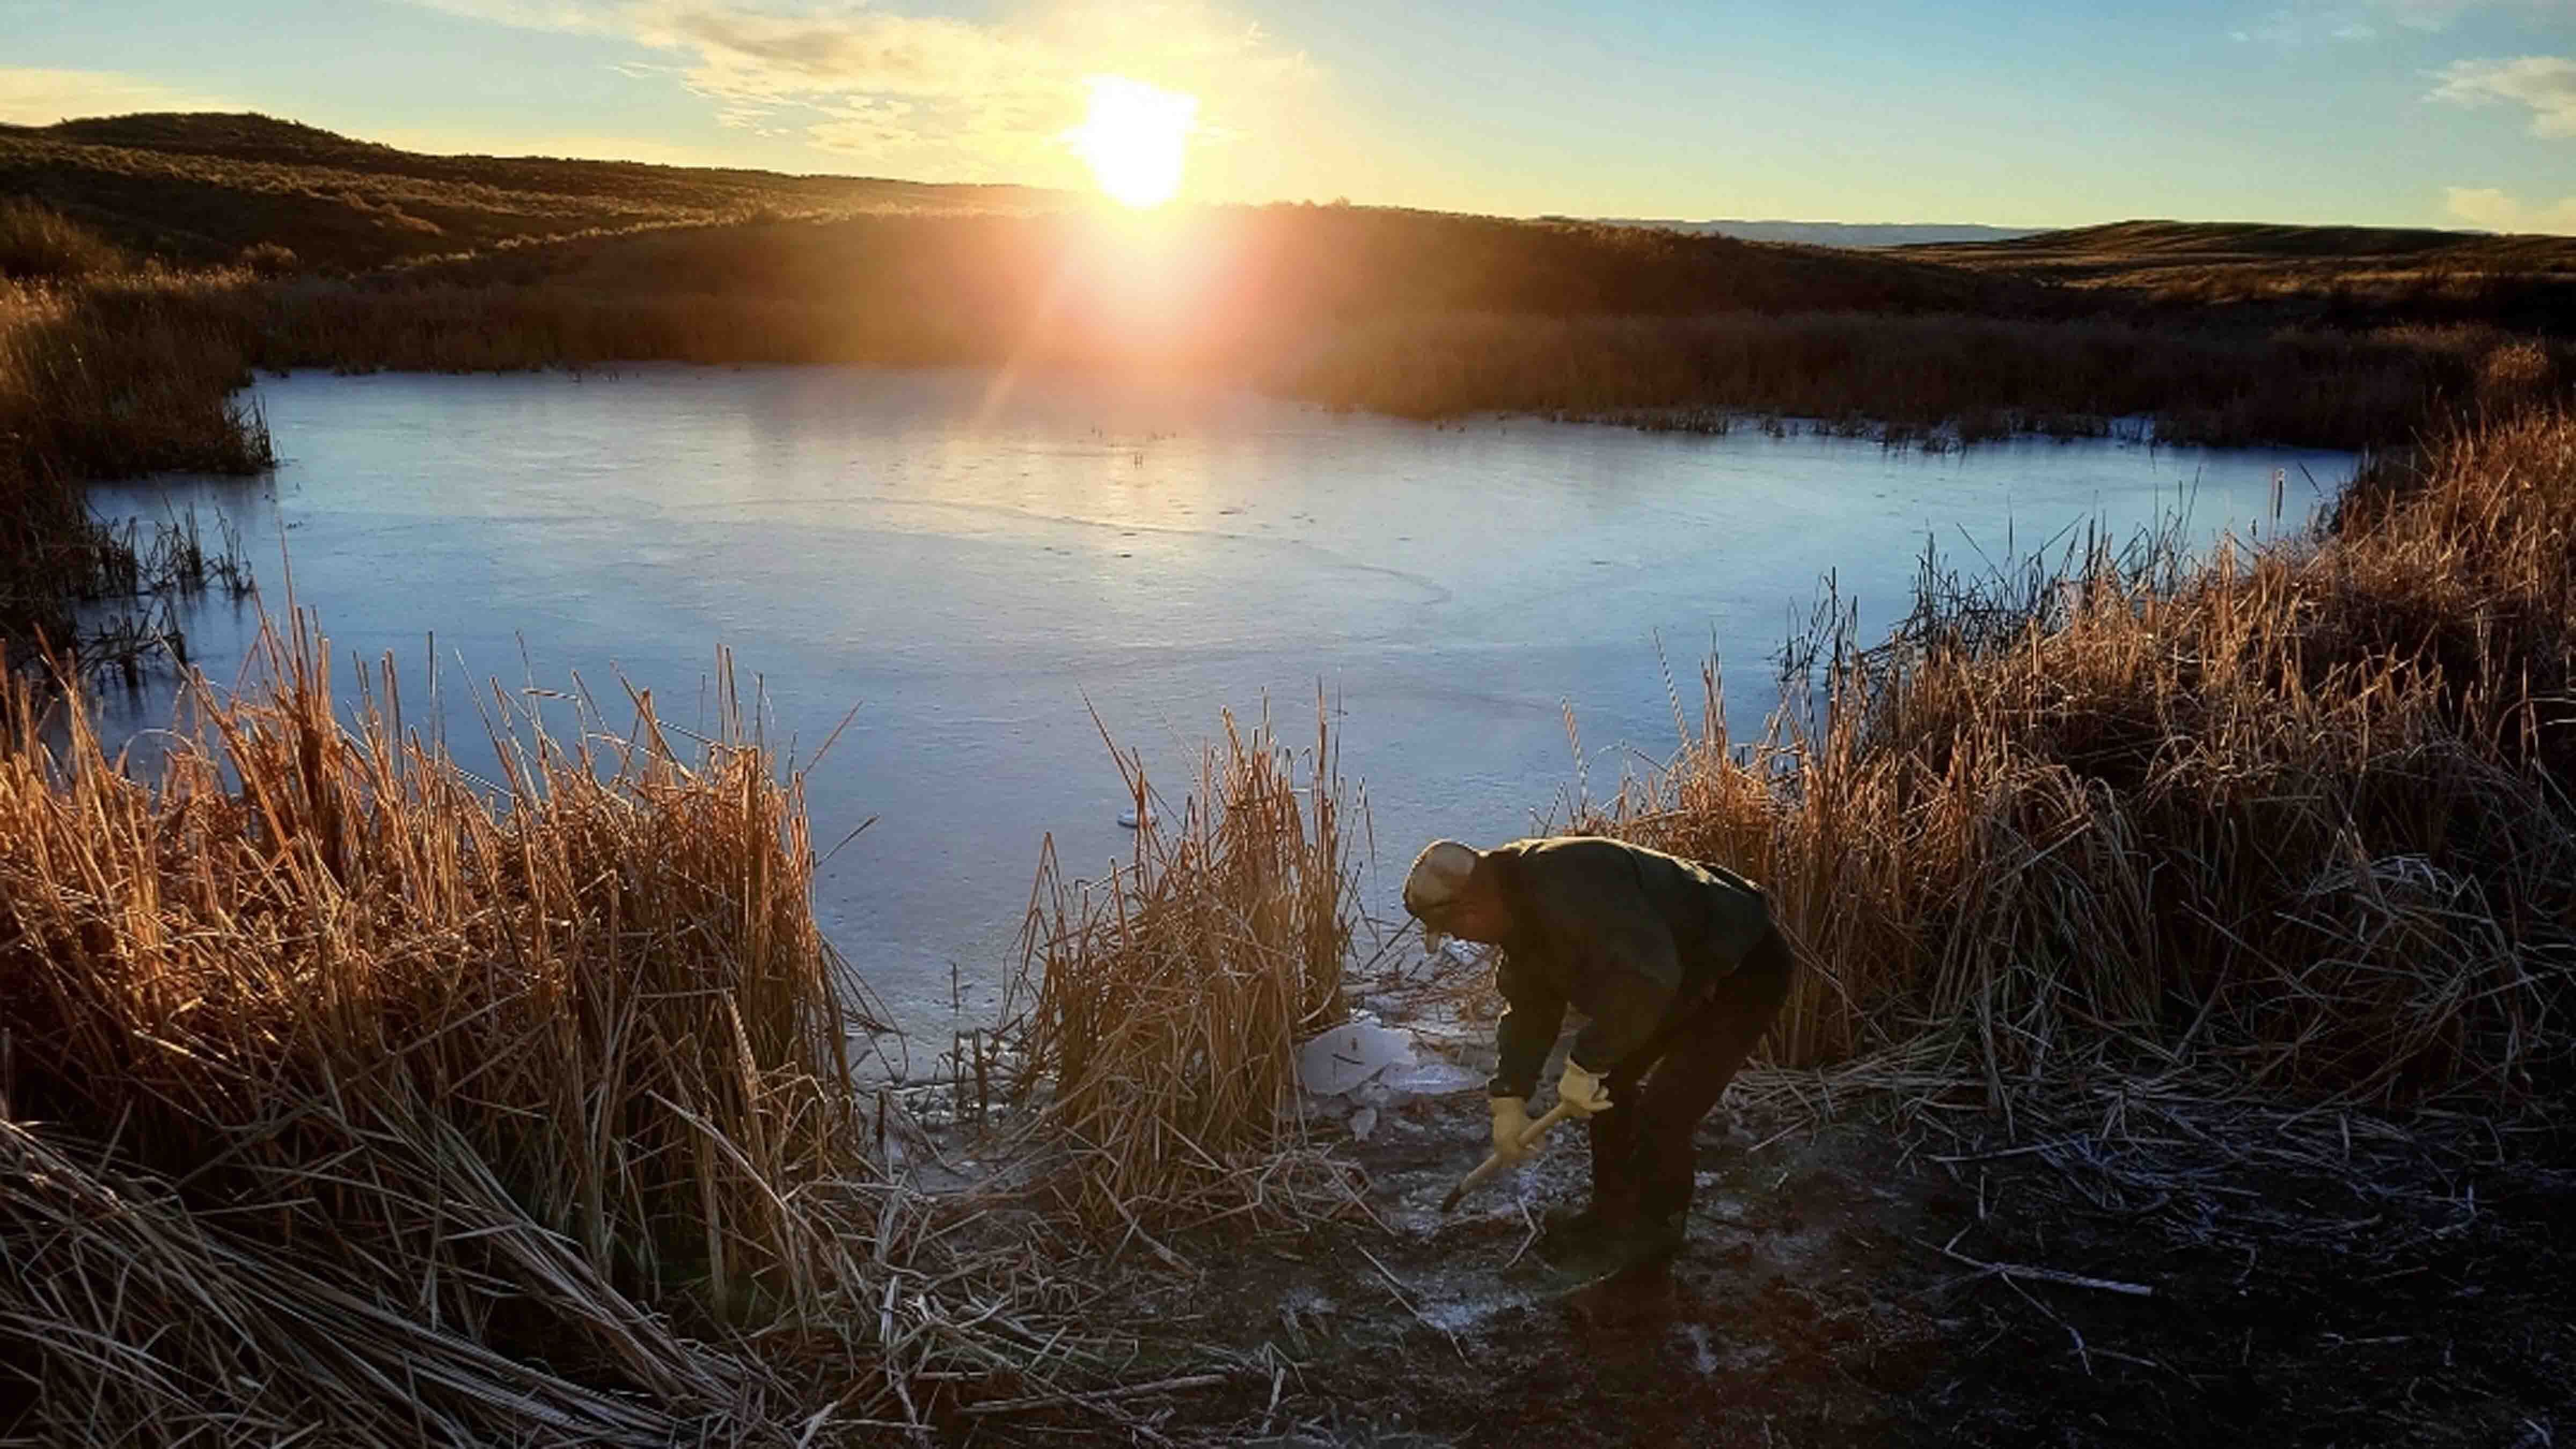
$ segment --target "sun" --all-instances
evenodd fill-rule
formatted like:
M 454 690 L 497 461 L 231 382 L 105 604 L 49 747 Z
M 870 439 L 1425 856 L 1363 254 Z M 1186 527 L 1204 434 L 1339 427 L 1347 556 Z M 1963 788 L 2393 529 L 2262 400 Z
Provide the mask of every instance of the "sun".
M 1180 187 L 1188 141 L 1195 128 L 1198 98 L 1115 75 L 1088 76 L 1089 104 L 1083 124 L 1064 133 L 1064 138 L 1089 166 L 1101 191 L 1130 208 L 1149 209 L 1169 201 Z

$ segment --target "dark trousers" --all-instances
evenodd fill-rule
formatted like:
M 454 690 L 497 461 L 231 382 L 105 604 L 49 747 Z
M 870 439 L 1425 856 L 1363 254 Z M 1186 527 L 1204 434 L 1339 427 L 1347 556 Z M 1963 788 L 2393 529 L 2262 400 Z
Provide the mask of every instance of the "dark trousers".
M 1696 1182 L 1694 1133 L 1786 1000 L 1794 965 L 1786 940 L 1774 928 L 1747 954 L 1738 969 L 1699 995 L 1677 1005 L 1673 1015 L 1646 1044 L 1605 1078 L 1612 1108 L 1589 1119 L 1594 1210 L 1606 1224 L 1622 1225 L 1687 1212 Z

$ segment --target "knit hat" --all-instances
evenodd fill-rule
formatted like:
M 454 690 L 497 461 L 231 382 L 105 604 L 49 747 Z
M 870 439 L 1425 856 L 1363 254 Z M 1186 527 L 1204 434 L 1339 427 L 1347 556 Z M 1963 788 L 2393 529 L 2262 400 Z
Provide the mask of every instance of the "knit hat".
M 1408 912 L 1418 917 L 1428 910 L 1434 910 L 1455 899 L 1464 888 L 1480 857 L 1476 850 L 1457 841 L 1444 839 L 1433 842 L 1419 854 L 1408 875 L 1403 890 L 1403 901 Z

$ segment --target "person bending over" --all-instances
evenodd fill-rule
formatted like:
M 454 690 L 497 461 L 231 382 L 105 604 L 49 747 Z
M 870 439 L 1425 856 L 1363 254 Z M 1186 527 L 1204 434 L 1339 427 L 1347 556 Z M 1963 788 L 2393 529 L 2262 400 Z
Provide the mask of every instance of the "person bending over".
M 1760 886 L 1733 872 L 1601 837 L 1517 840 L 1482 852 L 1452 840 L 1435 841 L 1418 855 L 1404 886 L 1404 903 L 1434 950 L 1444 935 L 1500 947 L 1498 985 L 1508 1007 L 1497 1026 L 1498 1068 L 1489 1085 L 1493 1146 L 1509 1163 L 1521 1160 L 1530 1097 L 1570 1005 L 1590 1018 L 1570 1047 L 1557 1095 L 1588 1121 L 1593 1195 L 1588 1210 L 1551 1222 L 1552 1253 L 1616 1266 L 1663 1256 L 1680 1245 L 1695 1184 L 1694 1133 L 1785 1001 L 1794 965 Z

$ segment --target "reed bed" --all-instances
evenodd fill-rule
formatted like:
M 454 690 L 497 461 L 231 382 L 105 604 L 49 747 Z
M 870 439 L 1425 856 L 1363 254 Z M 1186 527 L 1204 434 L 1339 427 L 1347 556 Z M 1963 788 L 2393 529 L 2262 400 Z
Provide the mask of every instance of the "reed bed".
M 1135 235 L 1071 214 L 896 214 L 635 227 L 428 258 L 354 278 L 266 275 L 255 268 L 100 280 L 81 312 L 99 325 L 141 326 L 142 292 L 186 332 L 191 365 L 431 370 L 507 370 L 644 361 L 1171 368 L 1248 382 L 1307 400 L 1427 418 L 1497 410 L 1650 421 L 1676 414 L 1769 413 L 1991 437 L 2019 428 L 2098 433 L 2113 419 L 2153 416 L 2167 440 L 2361 447 L 2410 442 L 2429 419 L 2531 392 L 2573 374 L 2566 345 L 2479 325 L 2230 326 L 2222 316 L 2132 318 L 2070 304 L 2068 294 L 1887 256 L 1819 252 L 1657 232 L 1336 207 L 1220 208 L 1174 217 L 1166 234 Z M 2539 384 L 2489 383 L 2505 353 Z
M 1018 1084 L 1031 1128 L 1069 1151 L 1050 1184 L 1077 1220 L 1098 1232 L 1143 1240 L 1168 1259 L 1152 1230 L 1234 1218 L 1276 1225 L 1360 1207 L 1353 1171 L 1306 1144 L 1297 1077 L 1298 1042 L 1345 1016 L 1342 974 L 1355 920 L 1350 809 L 1328 720 L 1319 703 L 1315 736 L 1301 763 L 1282 747 L 1266 717 L 1247 733 L 1227 714 L 1223 741 L 1203 754 L 1197 788 L 1168 824 L 1139 759 L 1113 748 L 1139 819 L 1133 854 L 1096 883 L 1065 879 L 1050 838 L 1044 846 L 1006 1016 L 1025 1068 Z
M 231 395 L 249 382 L 255 315 L 227 277 L 187 278 L 144 272 L 65 284 L 0 286 L 0 427 L 14 447 L 61 479 L 125 476 L 167 470 L 230 474 L 260 472 L 275 461 L 263 420 Z
M 0 279 L 65 279 L 124 270 L 132 263 L 114 244 L 49 207 L 23 197 L 0 198 Z
M 1953 289 L 1936 268 L 1722 242 L 1686 247 L 1670 236 L 1336 209 L 1272 208 L 1199 217 L 1151 244 L 1058 216 L 915 216 L 669 228 L 437 261 L 353 283 L 312 278 L 259 288 L 259 365 L 466 370 L 586 366 L 654 358 L 715 364 L 840 362 L 1166 369 L 1245 382 L 1309 401 L 1425 419 L 1504 411 L 1649 423 L 1728 413 L 1785 415 L 1991 438 L 2019 430 L 2098 435 L 2120 419 L 2153 418 L 2166 441 L 2362 448 L 2411 443 L 2433 418 L 2513 401 L 2536 389 L 2488 381 L 2504 354 L 2548 381 L 2576 376 L 2567 345 L 2479 325 L 2242 326 L 2216 320 L 2072 315 L 2043 295 Z
M 83 481 L 169 469 L 231 474 L 257 473 L 275 461 L 263 418 L 230 395 L 248 379 L 246 316 L 210 283 L 183 283 L 167 277 L 110 275 L 56 283 L 0 283 L 0 646 L 23 663 L 50 649 L 80 655 L 91 642 L 75 630 L 75 605 L 186 592 L 208 583 L 202 550 L 197 570 L 166 567 L 197 548 L 183 532 L 159 531 L 149 539 L 101 525 L 87 505 Z M 122 631 L 175 639 L 173 632 L 128 620 Z M 226 554 L 215 570 L 226 579 L 238 578 L 239 562 Z M 130 661 L 134 654 L 109 642 L 105 654 Z
M 1278 386 L 1311 400 L 1426 419 L 1500 410 L 1721 431 L 1728 412 L 1816 418 L 1842 429 L 1864 422 L 1906 433 L 1945 428 L 1970 441 L 2025 431 L 2097 436 L 2121 418 L 2150 418 L 2163 441 L 2217 445 L 2268 443 L 2356 449 L 2411 444 L 2438 418 L 2523 406 L 2576 375 L 2569 347 L 2483 326 L 2269 329 L 2116 319 L 1745 310 L 1686 316 L 1557 317 L 1474 312 L 1393 314 L 1334 331 L 1284 369 Z
M 1860 1060 L 1901 1048 L 2005 1102 L 2016 1083 L 2197 1070 L 2309 1100 L 2380 1107 L 2456 1097 L 2503 1102 L 2567 1081 L 2571 971 L 2576 973 L 2576 740 L 2569 736 L 2576 588 L 2576 417 L 2555 409 L 2475 428 L 2366 474 L 2323 536 L 2189 562 L 2169 535 L 2121 551 L 2088 539 L 2057 567 L 1969 580 L 1926 565 L 1912 616 L 1882 645 L 1862 650 L 1830 604 L 1810 646 L 1789 655 L 1814 685 L 1749 745 L 1730 740 L 1711 671 L 1702 737 L 1585 824 L 1688 854 L 1732 862 L 1763 879 L 1812 965 L 1771 1044 L 1785 1065 Z
M 110 243 L 61 215 L 22 201 L 8 215 L 36 280 L 0 283 L 0 634 L 22 660 L 68 641 L 74 603 L 99 597 L 126 555 L 88 519 L 81 482 L 167 470 L 250 475 L 274 464 L 264 420 L 235 396 L 255 368 L 516 370 L 635 362 L 1051 366 L 1224 377 L 1316 402 L 1427 418 L 1506 410 L 1722 432 L 1741 414 L 1820 418 L 1835 432 L 1948 445 L 2029 430 L 2098 434 L 2119 418 L 2151 416 L 2167 441 L 2372 446 L 2410 442 L 2436 418 L 2531 405 L 2576 376 L 2566 344 L 2477 326 L 2252 329 L 2071 314 L 2045 291 L 1921 263 L 1630 230 L 1325 206 L 1219 209 L 1181 219 L 1172 235 L 1142 240 L 1077 216 L 924 213 L 623 228 L 485 248 L 353 278 L 297 274 L 275 244 L 224 269 L 183 274 L 127 263 Z
M 306 280 L 261 288 L 255 357 L 260 366 L 475 371 L 594 366 L 649 359 L 715 364 L 1041 365 L 1085 369 L 1167 369 L 1242 382 L 1315 403 L 1425 419 L 1499 411 L 1720 432 L 1734 415 L 1818 418 L 1839 432 L 1919 436 L 1936 428 L 1975 442 L 2027 431 L 2093 437 L 2128 419 L 2151 419 L 2163 441 L 2217 445 L 2272 443 L 2355 449 L 2409 443 L 2437 417 L 2529 401 L 2576 373 L 2565 346 L 2471 326 L 2349 332 L 2156 327 L 2118 320 L 1732 310 L 1685 316 L 1565 316 L 1399 308 L 1380 314 L 1245 303 L 1213 292 L 1182 304 L 1124 296 L 1111 279 L 1052 295 L 993 279 L 724 289 L 677 286 L 656 276 L 548 279 L 508 285 L 422 277 L 397 286 Z M 821 265 L 780 242 L 782 276 Z
M 775 778 L 728 685 L 713 735 L 692 745 L 639 694 L 622 732 L 586 710 L 568 741 L 496 692 L 500 778 L 478 781 L 405 726 L 394 674 L 374 672 L 345 720 L 334 710 L 325 644 L 302 627 L 266 645 L 267 688 L 227 700 L 201 687 L 156 783 L 141 784 L 101 751 L 76 680 L 49 697 L 17 679 L 0 707 L 0 1438 L 99 1445 L 201 1437 L 377 1443 L 811 1442 L 828 1429 L 931 1423 L 978 1390 L 1044 1399 L 1059 1373 L 1098 1372 L 1064 1289 L 1022 1254 L 975 1256 L 954 1247 L 931 1199 L 903 1189 L 860 1150 L 844 1040 L 856 1024 L 840 964 L 814 927 L 800 780 Z

